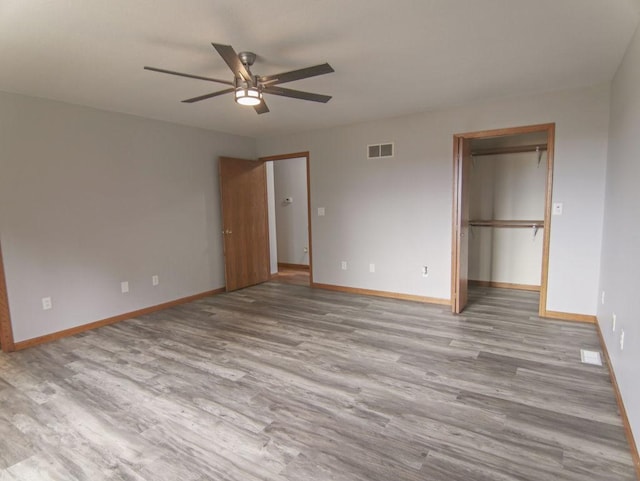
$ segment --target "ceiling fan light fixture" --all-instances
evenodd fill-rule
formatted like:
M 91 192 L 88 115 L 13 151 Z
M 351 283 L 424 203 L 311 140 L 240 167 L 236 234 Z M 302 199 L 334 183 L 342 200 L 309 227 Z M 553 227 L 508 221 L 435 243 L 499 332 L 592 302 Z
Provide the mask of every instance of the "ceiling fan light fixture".
M 262 100 L 262 92 L 258 88 L 254 87 L 237 87 L 235 91 L 235 100 L 238 104 L 248 106 L 255 106 L 259 104 Z
M 250 68 L 256 60 L 256 55 L 251 52 L 244 52 L 236 53 L 232 46 L 212 43 L 212 45 L 233 74 L 233 81 L 219 79 L 147 66 L 143 69 L 166 74 L 224 84 L 228 86 L 227 88 L 181 101 L 185 103 L 193 103 L 231 93 L 236 103 L 245 106 L 252 106 L 257 114 L 264 114 L 270 111 L 263 97 L 263 93 L 296 99 L 317 102 L 326 103 L 330 100 L 331 96 L 312 93 L 281 87 L 280 84 L 291 82 L 334 72 L 333 68 L 327 63 L 267 76 L 263 77 L 253 74 Z

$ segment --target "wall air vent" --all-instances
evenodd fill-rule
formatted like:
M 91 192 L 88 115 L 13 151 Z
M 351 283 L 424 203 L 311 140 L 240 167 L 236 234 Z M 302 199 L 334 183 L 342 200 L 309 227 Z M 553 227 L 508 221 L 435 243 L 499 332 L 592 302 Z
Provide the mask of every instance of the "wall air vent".
M 384 143 L 382 144 L 373 144 L 367 146 L 367 159 L 385 158 L 389 158 L 394 156 L 394 143 Z

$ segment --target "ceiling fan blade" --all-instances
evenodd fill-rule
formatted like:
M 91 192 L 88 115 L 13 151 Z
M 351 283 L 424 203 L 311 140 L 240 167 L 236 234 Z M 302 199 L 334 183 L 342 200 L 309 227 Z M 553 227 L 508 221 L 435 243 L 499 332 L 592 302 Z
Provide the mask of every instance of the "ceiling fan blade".
M 202 80 L 220 83 L 228 85 L 235 85 L 230 81 L 217 79 L 196 75 L 183 73 L 169 70 L 152 67 L 144 66 L 144 69 L 157 72 L 179 76 L 184 77 Z
M 254 106 L 256 113 L 260 114 L 267 113 L 270 111 L 265 102 L 263 98 L 259 105 Z
M 234 76 L 241 76 L 245 81 L 250 82 L 252 81 L 252 77 L 246 68 L 239 59 L 238 55 L 231 46 L 212 43 L 213 46 L 227 64 L 234 74 Z
M 234 91 L 236 89 L 232 88 L 228 88 L 230 89 L 227 89 L 196 97 L 188 99 L 181 101 L 184 103 L 192 103 L 211 98 L 228 93 L 230 93 Z
M 334 69 L 327 63 L 319 65 L 273 75 L 265 76 L 260 78 L 261 83 L 266 84 L 274 85 L 293 81 L 334 72 Z
M 275 95 L 318 102 L 326 103 L 333 97 L 326 95 L 318 94 L 295 90 L 271 85 L 263 88 L 263 92 Z

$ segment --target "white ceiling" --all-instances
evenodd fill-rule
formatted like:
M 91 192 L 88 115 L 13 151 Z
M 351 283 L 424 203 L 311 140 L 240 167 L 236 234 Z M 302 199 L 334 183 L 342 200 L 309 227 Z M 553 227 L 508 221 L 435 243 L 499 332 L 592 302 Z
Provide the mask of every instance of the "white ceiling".
M 441 108 L 491 98 L 595 84 L 611 80 L 640 18 L 639 0 L 236 0 L 0 0 L 0 89 L 210 129 L 255 137 L 314 129 Z M 230 95 L 184 105 L 180 100 L 219 90 L 217 84 L 145 71 L 145 65 L 231 80 L 230 72 L 210 43 L 231 44 L 238 51 L 249 50 L 259 54 L 253 72 L 264 75 L 330 62 L 336 73 L 282 85 L 292 88 L 332 95 L 333 99 L 326 105 L 272 96 L 266 98 L 272 112 L 258 116 L 252 109 L 237 106 Z

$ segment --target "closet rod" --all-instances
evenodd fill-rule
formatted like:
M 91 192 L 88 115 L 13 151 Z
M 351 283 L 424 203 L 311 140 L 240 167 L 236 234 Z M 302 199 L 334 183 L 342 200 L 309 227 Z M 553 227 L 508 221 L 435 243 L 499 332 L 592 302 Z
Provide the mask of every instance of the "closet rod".
M 505 147 L 501 147 L 486 149 L 481 149 L 473 150 L 471 153 L 472 156 L 479 156 L 494 155 L 514 153 L 547 151 L 547 145 L 545 142 L 544 144 L 528 145 L 523 146 Z
M 469 220 L 469 226 L 492 227 L 524 228 L 544 228 L 544 220 Z

